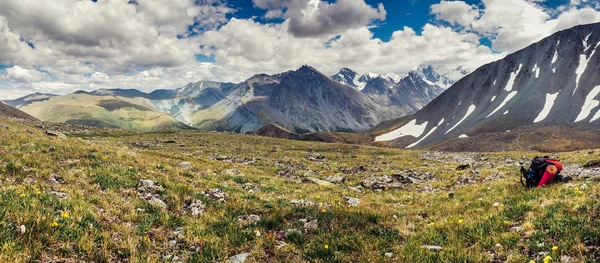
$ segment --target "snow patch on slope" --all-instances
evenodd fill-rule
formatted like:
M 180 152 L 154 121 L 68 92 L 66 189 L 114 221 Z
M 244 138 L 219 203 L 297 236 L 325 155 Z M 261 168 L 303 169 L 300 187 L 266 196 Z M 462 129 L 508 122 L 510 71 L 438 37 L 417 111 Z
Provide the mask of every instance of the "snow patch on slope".
M 558 47 L 560 44 L 560 40 L 559 40 L 556 47 L 554 56 L 552 60 L 551 64 L 553 64 L 557 61 L 558 57 Z
M 423 133 L 428 123 L 427 121 L 419 125 L 416 124 L 417 120 L 415 119 L 400 128 L 386 134 L 376 137 L 375 142 L 384 141 L 388 141 L 396 139 L 401 137 L 408 136 L 412 136 L 416 138 L 420 137 Z
M 533 68 L 532 71 L 533 72 L 537 73 L 536 74 L 536 78 L 539 78 L 540 70 L 540 68 L 539 68 L 537 63 L 536 63 Z
M 442 125 L 445 119 L 441 119 L 437 126 L 432 128 L 426 135 L 416 142 L 406 147 L 408 149 L 412 148 L 416 146 L 436 131 L 438 127 Z
M 540 113 L 533 122 L 536 123 L 543 121 L 548 115 L 550 112 L 558 96 L 559 92 L 558 92 L 554 94 L 546 94 L 546 99 L 545 104 L 541 112 Z
M 576 70 L 576 86 L 574 90 L 573 89 L 573 94 L 575 94 L 575 93 L 578 88 L 580 79 L 582 75 L 586 70 L 589 62 L 594 55 L 598 46 L 600 45 L 599 41 L 595 48 L 592 52 L 588 58 L 585 54 L 586 53 L 580 55 L 579 64 L 578 68 Z M 587 46 L 587 44 L 584 40 L 584 46 Z
M 467 112 L 464 117 L 451 128 L 447 131 L 446 132 L 445 134 L 447 134 L 457 127 L 465 120 L 475 111 L 476 107 L 473 103 L 472 105 L 470 105 L 467 111 Z
M 596 108 L 599 104 L 600 106 L 600 101 L 594 99 L 599 93 L 600 95 L 600 86 L 596 86 L 587 96 L 583 106 L 580 113 L 577 117 L 575 121 L 576 122 L 582 121 L 583 120 L 588 117 L 592 110 Z
M 463 134 L 458 137 L 459 138 L 468 138 L 468 135 L 464 134 Z
M 511 74 L 511 75 L 508 82 L 507 81 L 507 85 L 505 88 L 506 91 L 512 91 L 514 84 L 516 80 L 516 78 L 520 72 L 522 68 L 523 64 L 520 64 L 519 68 L 516 72 L 512 73 Z
M 491 116 L 501 109 L 503 107 L 515 96 L 516 96 L 517 92 L 518 91 L 512 91 L 512 92 L 508 94 L 508 95 L 500 105 L 491 113 L 487 116 L 485 117 L 487 118 Z

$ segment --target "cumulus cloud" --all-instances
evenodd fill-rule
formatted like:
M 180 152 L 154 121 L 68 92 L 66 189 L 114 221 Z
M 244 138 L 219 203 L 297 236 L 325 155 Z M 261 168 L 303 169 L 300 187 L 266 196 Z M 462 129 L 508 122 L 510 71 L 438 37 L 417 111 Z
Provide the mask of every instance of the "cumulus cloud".
M 36 82 L 44 80 L 50 80 L 50 77 L 45 73 L 39 71 L 35 69 L 29 69 L 23 68 L 19 66 L 15 66 L 6 69 L 7 73 L 7 79 L 17 82 L 24 83 L 29 83 Z
M 374 21 L 381 21 L 385 20 L 387 12 L 381 3 L 375 8 L 365 3 L 364 0 L 338 0 L 334 3 L 318 0 L 253 0 L 255 6 L 268 10 L 265 18 L 275 18 L 282 17 L 289 20 L 288 31 L 296 37 L 310 37 L 329 36 L 339 34 L 351 29 L 356 29 L 368 25 Z
M 435 15 L 436 19 L 448 21 L 448 22 L 461 25 L 469 25 L 472 21 L 479 16 L 479 12 L 476 5 L 469 5 L 462 1 L 442 1 L 438 4 L 431 5 L 431 13 Z
M 483 7 L 470 6 L 463 1 L 444 1 L 431 7 L 431 13 L 439 19 L 455 24 L 459 24 L 480 35 L 491 39 L 493 50 L 509 53 L 519 50 L 556 32 L 581 24 L 600 22 L 600 12 L 589 5 L 588 1 L 573 1 L 568 5 L 561 6 L 556 10 L 550 10 L 541 5 L 542 1 L 532 0 L 482 0 Z

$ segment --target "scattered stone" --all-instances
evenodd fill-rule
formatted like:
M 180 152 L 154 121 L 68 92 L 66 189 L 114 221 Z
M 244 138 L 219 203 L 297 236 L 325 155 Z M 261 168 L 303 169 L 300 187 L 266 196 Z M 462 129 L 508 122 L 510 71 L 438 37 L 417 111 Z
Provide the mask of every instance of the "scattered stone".
M 144 149 L 156 147 L 162 147 L 162 144 L 156 142 L 148 141 L 141 141 L 137 142 L 133 142 L 132 145 L 133 147 L 140 148 L 144 148 Z
M 60 199 L 64 199 L 68 198 L 68 194 L 58 191 L 51 191 L 48 193 L 56 196 L 56 197 Z
M 384 256 L 388 258 L 394 258 L 394 253 L 388 252 L 389 253 L 385 253 Z
M 251 226 L 255 225 L 261 220 L 260 216 L 252 214 L 248 215 L 242 215 L 238 216 L 238 222 L 243 226 Z
M 286 246 L 288 246 L 286 245 L 288 244 L 283 241 L 277 241 L 275 246 L 278 250 Z
M 147 179 L 141 179 L 138 184 L 137 190 L 138 192 L 138 198 L 146 200 L 151 204 L 165 208 L 168 206 L 161 198 L 158 192 L 164 191 L 164 188 L 158 183 L 154 181 Z
M 192 169 L 192 166 L 190 162 L 182 162 L 177 166 L 181 169 L 186 170 Z
M 281 151 L 281 147 L 277 145 L 273 145 L 269 151 L 269 152 L 273 153 Z
M 203 192 L 203 196 L 204 195 L 213 200 L 216 201 L 223 203 L 225 203 L 227 200 L 226 194 L 220 189 L 211 189 Z
M 205 207 L 205 205 L 201 200 L 195 199 L 187 206 L 187 208 L 193 216 L 197 216 L 203 214 Z
M 291 167 L 286 167 L 276 172 L 275 175 L 286 179 L 297 180 L 300 178 L 296 175 L 297 171 L 295 168 Z
M 242 189 L 249 193 L 259 192 L 260 190 L 260 188 L 259 187 L 254 185 L 251 183 L 246 183 L 242 185 Z
M 243 175 L 241 171 L 239 169 L 235 169 L 236 168 L 232 169 L 228 169 L 223 171 L 222 174 L 226 176 L 241 176 Z
M 574 263 L 578 261 L 576 259 L 566 255 L 562 255 L 560 259 L 560 263 Z
M 600 167 L 600 161 L 595 160 L 592 160 L 588 161 L 585 165 L 584 163 L 583 168 L 591 168 Z
M 303 227 L 304 227 L 305 231 L 312 231 L 317 229 L 318 227 L 318 222 L 316 219 L 309 222 L 306 222 Z
M 53 184 L 64 184 L 64 180 L 61 176 L 55 175 L 50 178 L 49 182 Z
M 433 179 L 430 173 L 420 173 L 413 171 L 405 171 L 398 173 L 391 176 L 378 176 L 367 178 L 362 181 L 362 186 L 369 189 L 393 189 L 402 188 L 408 184 L 419 183 Z
M 360 186 L 356 186 L 358 187 L 349 187 L 349 189 L 354 191 L 358 193 L 362 193 L 362 188 L 364 187 Z
M 154 197 L 149 200 L 149 203 L 152 205 L 158 206 L 163 208 L 167 208 L 167 204 L 162 200 L 158 198 Z
M 306 158 L 311 161 L 316 162 L 322 162 L 326 160 L 325 156 L 321 154 L 314 152 L 316 151 L 312 151 L 307 154 L 306 153 Z
M 219 156 L 217 157 L 209 157 L 209 159 L 218 161 L 231 163 L 240 164 L 245 164 L 245 165 L 257 163 L 255 158 L 244 158 L 229 156 Z
M 169 243 L 169 247 L 172 248 L 173 248 L 177 245 L 177 241 L 175 240 L 170 240 Z
M 495 245 L 495 249 L 499 250 L 504 248 L 503 247 L 500 243 L 499 243 Z
M 0 124 L 0 129 L 7 129 L 11 128 L 7 125 L 2 124 L 1 126 Z
M 324 178 L 324 180 L 334 184 L 341 184 L 345 182 L 346 180 L 346 176 L 328 176 Z
M 361 174 L 367 171 L 365 167 L 363 165 L 359 165 L 349 169 L 341 169 L 340 172 L 344 174 Z
M 462 170 L 465 170 L 471 167 L 471 165 L 469 164 L 462 164 L 464 165 L 460 165 L 455 169 L 460 171 Z
M 46 130 L 46 132 L 45 132 L 47 135 L 57 137 L 61 139 L 67 139 L 66 135 L 58 131 L 50 130 Z
M 297 207 L 305 207 L 314 206 L 314 202 L 302 199 L 295 199 L 297 200 L 292 200 L 290 201 L 292 205 L 292 206 Z
M 344 197 L 344 199 L 347 205 L 354 207 L 359 206 L 361 202 L 360 199 L 351 197 Z
M 23 225 L 18 226 L 17 228 L 20 233 L 21 234 L 25 234 L 26 232 L 26 227 Z
M 307 182 L 313 183 L 315 184 L 326 187 L 332 187 L 336 185 L 330 182 L 326 181 L 311 177 L 307 177 L 302 179 L 304 180 L 302 181 Z
M 588 185 L 584 183 L 585 184 L 582 184 L 579 188 L 582 190 L 588 189 L 590 187 Z
M 421 245 L 421 248 L 426 249 L 432 251 L 437 251 L 435 252 L 440 251 L 444 249 L 440 246 L 427 245 L 423 245 L 422 247 Z
M 516 226 L 509 229 L 511 230 L 509 231 L 514 232 L 520 232 L 521 230 L 521 226 Z

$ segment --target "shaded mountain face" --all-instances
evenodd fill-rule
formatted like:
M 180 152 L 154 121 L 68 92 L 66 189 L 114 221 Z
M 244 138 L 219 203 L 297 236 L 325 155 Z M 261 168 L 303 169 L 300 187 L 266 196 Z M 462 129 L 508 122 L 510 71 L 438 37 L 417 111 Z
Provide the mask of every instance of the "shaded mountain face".
M 377 137 L 376 141 L 387 141 L 392 145 L 409 148 L 426 146 L 453 138 L 467 138 L 486 133 L 510 132 L 522 127 L 535 125 L 539 127 L 567 125 L 584 129 L 600 129 L 600 59 L 600 23 L 575 27 L 555 34 L 538 42 L 503 59 L 483 66 L 459 81 L 421 110 L 412 116 L 408 123 L 400 128 Z
M 0 117 L 16 118 L 20 119 L 31 120 L 37 120 L 36 118 L 28 114 L 13 107 L 0 102 Z
M 18 108 L 36 102 L 40 101 L 44 101 L 56 96 L 58 95 L 48 94 L 38 93 L 34 93 L 14 100 L 10 100 L 2 101 L 6 104 L 13 107 Z
M 359 75 L 349 69 L 341 69 L 337 82 L 308 66 L 304 66 L 299 69 L 274 75 L 259 74 L 239 84 L 202 81 L 173 90 L 159 90 L 149 93 L 125 89 L 108 89 L 89 92 L 82 91 L 72 94 L 82 98 L 77 102 L 79 107 L 88 110 L 85 114 L 87 122 L 98 126 L 119 127 L 126 127 L 123 109 L 135 111 L 136 115 L 149 116 L 153 113 L 168 116 L 184 124 L 206 130 L 229 131 L 243 133 L 254 131 L 267 124 L 272 123 L 296 133 L 323 132 L 361 132 L 383 121 L 413 113 L 424 106 L 436 96 L 441 93 L 442 89 L 423 80 L 421 76 L 409 76 L 402 78 L 396 75 L 386 76 L 371 73 L 363 75 Z M 50 101 L 33 107 L 24 108 L 49 120 L 60 117 L 60 121 L 73 121 L 65 117 L 76 118 L 73 114 L 61 114 L 60 108 L 52 108 L 51 114 L 43 111 L 44 107 L 51 107 L 52 103 L 69 101 L 62 99 Z M 151 128 L 148 123 L 143 122 L 145 130 Z M 59 104 L 65 109 L 76 110 L 63 104 Z M 103 119 L 96 122 L 95 117 Z M 347 81 L 348 85 L 339 82 Z M 112 121 L 119 122 L 115 126 Z

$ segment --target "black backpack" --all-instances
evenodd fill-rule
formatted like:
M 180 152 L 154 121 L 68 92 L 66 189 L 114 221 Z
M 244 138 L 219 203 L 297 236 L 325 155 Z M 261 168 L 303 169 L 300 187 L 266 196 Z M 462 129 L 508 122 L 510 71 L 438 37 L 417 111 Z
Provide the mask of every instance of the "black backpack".
M 556 160 L 549 157 L 548 155 L 543 157 L 536 157 L 532 160 L 531 165 L 528 170 L 521 166 L 521 184 L 526 187 L 531 188 L 538 186 L 548 165 L 552 165 L 553 163 L 547 161 L 550 160 Z M 522 180 L 525 179 L 525 182 Z

